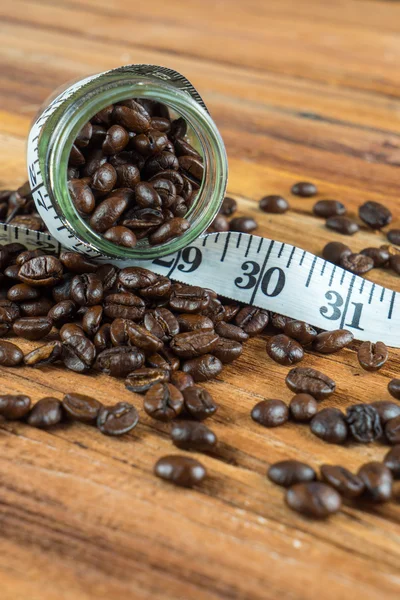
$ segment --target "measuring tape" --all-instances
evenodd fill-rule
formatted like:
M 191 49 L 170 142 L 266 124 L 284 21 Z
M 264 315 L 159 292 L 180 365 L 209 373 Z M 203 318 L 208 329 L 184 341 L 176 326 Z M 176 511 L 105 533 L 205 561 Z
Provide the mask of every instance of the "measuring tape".
M 344 328 L 351 331 L 357 340 L 384 341 L 388 346 L 400 347 L 400 294 L 364 279 L 292 245 L 243 233 L 230 232 L 204 235 L 184 249 L 174 254 L 150 261 L 139 261 L 137 265 L 186 284 L 210 288 L 220 295 L 235 301 L 265 309 L 297 319 L 326 330 Z M 31 249 L 40 248 L 49 253 L 57 255 L 61 252 L 61 244 L 51 235 L 9 225 L 0 225 L 0 243 L 19 241 Z M 112 263 L 121 267 L 132 266 L 132 261 L 118 261 L 100 257 L 99 262 Z

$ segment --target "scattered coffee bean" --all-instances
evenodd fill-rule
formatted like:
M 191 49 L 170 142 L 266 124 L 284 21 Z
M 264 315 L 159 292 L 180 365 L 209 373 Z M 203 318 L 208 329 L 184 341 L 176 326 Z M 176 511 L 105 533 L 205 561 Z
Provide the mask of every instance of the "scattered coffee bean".
M 301 361 L 304 357 L 304 351 L 300 343 L 284 334 L 279 334 L 268 339 L 266 347 L 267 353 L 271 359 L 282 365 L 291 365 Z
M 361 275 L 366 273 L 374 268 L 374 262 L 372 258 L 363 254 L 351 253 L 353 254 L 345 255 L 342 257 L 340 265 L 345 269 L 357 275 Z
M 62 404 L 64 410 L 67 416 L 72 420 L 88 423 L 92 423 L 96 421 L 98 415 L 102 405 L 99 401 L 87 395 L 76 393 L 70 393 L 65 395 Z
M 316 479 L 316 472 L 312 467 L 305 463 L 295 460 L 285 460 L 272 464 L 268 471 L 267 476 L 274 483 L 286 487 L 290 487 L 295 484 L 313 481 Z
M 174 445 L 182 449 L 188 449 L 196 451 L 205 452 L 212 450 L 215 446 L 217 442 L 217 437 L 208 427 L 201 423 L 194 421 L 180 421 L 173 424 L 171 428 L 171 438 Z
M 389 392 L 395 399 L 400 400 L 400 379 L 393 379 L 389 382 L 388 386 L 388 390 Z
M 235 217 L 230 222 L 230 230 L 232 231 L 246 233 L 251 233 L 258 228 L 258 224 L 254 219 L 250 217 Z
M 45 397 L 37 402 L 30 411 L 27 417 L 27 423 L 33 427 L 42 428 L 49 428 L 61 422 L 63 414 L 62 413 L 62 406 L 60 401 L 53 397 Z
M 394 479 L 400 479 L 400 445 L 396 445 L 384 456 L 384 463 L 386 467 L 390 469 L 391 472 Z
M 341 507 L 341 496 L 335 489 L 325 483 L 317 482 L 309 482 L 307 483 L 300 483 L 295 485 L 287 490 L 285 498 L 287 505 L 293 510 L 311 518 L 324 519 L 339 511 Z
M 392 229 L 387 232 L 387 238 L 390 242 L 391 243 L 397 246 L 400 246 L 400 229 Z
M 222 203 L 220 211 L 223 215 L 228 216 L 230 216 L 236 212 L 237 208 L 237 203 L 234 199 L 229 197 L 225 197 Z
M 214 401 L 208 391 L 198 386 L 192 385 L 194 386 L 185 387 L 182 391 L 184 399 L 184 407 L 189 416 L 199 421 L 202 421 L 212 416 L 217 410 L 218 406 Z
M 359 227 L 357 223 L 351 219 L 345 216 L 331 216 L 326 221 L 326 227 L 344 235 L 353 235 L 359 231 Z
M 333 241 L 326 244 L 323 250 L 322 254 L 324 259 L 337 265 L 340 265 L 343 258 L 348 255 L 351 255 L 352 253 L 351 249 L 346 245 L 340 242 Z
M 286 336 L 293 339 L 297 341 L 304 346 L 310 344 L 314 340 L 317 335 L 317 331 L 310 325 L 302 321 L 294 320 L 290 320 L 285 323 L 283 330 Z
M 385 426 L 385 435 L 390 444 L 400 444 L 400 415 L 388 421 Z
M 223 214 L 219 213 L 218 213 L 214 220 L 211 224 L 207 230 L 208 233 L 216 233 L 229 231 L 229 223 L 227 219 Z
M 360 366 L 367 371 L 378 371 L 386 362 L 388 358 L 388 350 L 386 345 L 382 342 L 378 342 L 374 343 L 365 341 L 360 346 L 357 353 Z
M 373 229 L 381 229 L 387 225 L 392 221 L 392 215 L 389 209 L 377 202 L 372 201 L 368 201 L 362 205 L 359 209 L 359 215 L 360 219 Z
M 158 420 L 166 422 L 176 418 L 182 411 L 184 404 L 184 400 L 181 392 L 174 386 L 168 383 L 157 383 L 150 388 L 146 393 L 143 406 L 146 413 L 150 416 Z
M 292 186 L 291 191 L 292 194 L 297 196 L 304 197 L 311 197 L 316 195 L 318 191 L 316 185 L 312 183 L 308 182 L 302 182 L 297 183 Z
M 383 464 L 375 461 L 364 464 L 359 470 L 358 475 L 363 482 L 365 487 L 363 497 L 368 500 L 375 503 L 382 503 L 390 500 L 392 493 L 393 477 L 389 468 Z
M 312 368 L 297 367 L 290 370 L 286 378 L 286 384 L 294 393 L 306 393 L 312 395 L 315 399 L 320 401 L 330 396 L 335 390 L 336 384 L 332 379 L 320 372 Z
M 338 491 L 342 496 L 348 499 L 356 498 L 362 494 L 365 488 L 363 480 L 359 476 L 352 473 L 344 467 L 335 465 L 322 465 L 320 469 L 322 480 Z
M 278 195 L 270 195 L 262 198 L 259 203 L 259 207 L 263 212 L 270 213 L 281 214 L 286 212 L 290 208 L 287 200 L 282 197 Z
M 336 200 L 319 200 L 313 207 L 313 213 L 317 216 L 327 218 L 334 216 L 341 216 L 346 213 L 346 209 L 344 205 L 340 202 Z
M 341 411 L 335 408 L 325 408 L 318 412 L 316 416 L 311 420 L 310 427 L 312 433 L 324 441 L 329 443 L 338 444 L 342 444 L 346 441 L 348 433 L 347 425 L 344 416 Z
M 15 395 L 7 394 L 5 395 L 0 395 L 0 415 L 8 420 L 19 420 L 24 418 L 28 413 L 30 409 L 31 404 L 31 400 L 28 396 L 20 395 Z
M 346 422 L 354 439 L 361 443 L 369 443 L 381 437 L 382 435 L 382 430 L 379 413 L 372 405 L 364 404 L 359 404 L 348 407 L 347 410 Z
M 120 402 L 111 407 L 107 407 L 103 406 L 99 411 L 96 423 L 99 430 L 104 434 L 112 436 L 119 436 L 127 433 L 133 429 L 137 424 L 139 420 L 138 413 L 134 406 L 125 402 Z
M 305 393 L 299 393 L 294 396 L 291 401 L 289 405 L 290 414 L 292 418 L 296 421 L 301 422 L 308 422 L 317 414 L 318 410 L 318 404 L 314 397 L 309 394 Z
M 23 352 L 14 344 L 10 342 L 0 340 L 0 365 L 8 367 L 15 367 L 21 364 L 23 360 Z
M 175 455 L 169 455 L 159 459 L 155 465 L 154 470 L 155 475 L 176 485 L 186 487 L 192 487 L 202 482 L 206 476 L 206 470 L 202 464 L 196 460 L 190 457 Z
M 313 342 L 313 349 L 317 352 L 325 354 L 329 354 L 337 352 L 346 347 L 354 338 L 353 334 L 350 331 L 342 329 L 337 329 L 339 330 L 328 331 L 320 333 L 316 336 Z
M 390 256 L 389 252 L 384 248 L 369 247 L 361 250 L 361 254 L 367 256 L 372 259 L 374 268 L 387 267 Z
M 400 416 L 400 405 L 390 401 L 377 401 L 370 404 L 378 412 L 380 419 L 382 427 L 390 420 L 396 417 Z
M 287 405 L 282 400 L 268 399 L 261 401 L 254 406 L 251 412 L 252 419 L 265 427 L 276 427 L 285 423 L 289 417 L 289 413 Z

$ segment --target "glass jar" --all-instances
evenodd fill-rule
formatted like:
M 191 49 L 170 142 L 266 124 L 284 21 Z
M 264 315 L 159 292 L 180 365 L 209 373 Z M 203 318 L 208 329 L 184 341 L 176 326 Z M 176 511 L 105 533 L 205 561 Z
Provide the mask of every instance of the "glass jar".
M 176 252 L 188 245 L 204 232 L 216 216 L 224 197 L 227 180 L 227 157 L 222 139 L 200 96 L 187 79 L 173 70 L 150 65 L 132 65 L 113 70 L 76 82 L 50 101 L 32 127 L 28 143 L 28 174 L 37 209 L 50 232 L 62 245 L 92 257 L 104 256 L 114 259 L 150 260 Z M 93 230 L 77 211 L 71 199 L 67 185 L 67 167 L 72 144 L 81 129 L 101 108 L 129 98 L 143 98 L 156 100 L 168 106 L 174 117 L 181 116 L 187 121 L 190 141 L 203 156 L 204 168 L 204 177 L 195 201 L 185 216 L 190 222 L 190 227 L 182 236 L 156 246 L 150 246 L 146 240 L 142 240 L 132 249 L 115 245 Z

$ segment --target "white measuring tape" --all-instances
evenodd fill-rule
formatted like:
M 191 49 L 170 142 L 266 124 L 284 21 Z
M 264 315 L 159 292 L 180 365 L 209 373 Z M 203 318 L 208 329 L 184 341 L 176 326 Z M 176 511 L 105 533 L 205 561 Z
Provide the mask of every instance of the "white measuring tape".
M 392 347 L 400 347 L 400 294 L 364 279 L 292 245 L 247 234 L 231 232 L 204 235 L 184 249 L 172 255 L 151 261 L 139 261 L 139 265 L 183 283 L 211 288 L 220 295 L 242 303 L 252 305 L 298 319 L 325 330 L 341 328 L 349 329 L 358 340 L 381 341 Z M 0 225 L 0 243 L 19 241 L 29 248 L 40 248 L 49 253 L 59 254 L 62 245 L 50 235 L 8 225 Z M 99 261 L 116 264 L 121 267 L 132 266 L 132 261 L 118 261 L 102 257 Z

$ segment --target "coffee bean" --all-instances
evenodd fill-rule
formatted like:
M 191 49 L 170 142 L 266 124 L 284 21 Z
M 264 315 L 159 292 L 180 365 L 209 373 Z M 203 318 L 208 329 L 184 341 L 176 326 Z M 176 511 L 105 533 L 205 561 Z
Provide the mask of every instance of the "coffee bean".
M 206 291 L 202 288 L 195 286 L 183 285 L 179 284 L 174 286 L 169 301 L 169 305 L 172 310 L 181 313 L 197 313 L 206 308 L 210 302 L 210 298 Z
M 389 252 L 385 248 L 381 248 L 369 247 L 361 250 L 361 254 L 367 256 L 373 260 L 373 264 L 374 268 L 387 267 L 390 256 Z
M 108 348 L 112 348 L 112 344 L 110 332 L 111 326 L 108 322 L 102 325 L 94 336 L 93 341 L 97 351 L 99 353 Z
M 394 445 L 396 444 L 400 444 L 400 415 L 388 421 L 385 426 L 385 435 L 390 444 Z
M 368 256 L 361 254 L 354 253 L 343 256 L 340 263 L 343 268 L 357 275 L 361 275 L 366 273 L 374 268 L 374 263 L 373 259 Z
M 114 377 L 126 377 L 133 371 L 143 366 L 145 358 L 143 353 L 135 347 L 117 347 L 103 350 L 97 357 L 94 366 L 95 369 Z
M 33 427 L 42 428 L 47 428 L 56 425 L 62 421 L 63 414 L 62 413 L 62 406 L 60 401 L 53 397 L 46 397 L 39 400 L 30 411 L 27 417 L 27 423 Z
M 148 331 L 165 342 L 169 341 L 173 337 L 178 334 L 180 330 L 180 326 L 177 319 L 172 312 L 165 308 L 160 307 L 152 311 L 147 311 L 144 317 L 144 326 Z
M 387 239 L 393 244 L 397 246 L 400 246 L 400 229 L 392 229 L 387 232 Z
M 240 232 L 245 233 L 252 233 L 258 226 L 257 222 L 253 218 L 249 217 L 236 217 L 231 220 L 229 226 L 230 224 L 230 231 Z
M 319 333 L 313 341 L 313 349 L 317 352 L 325 354 L 329 354 L 337 352 L 346 347 L 354 338 L 353 334 L 350 331 L 342 329 L 330 331 Z
M 127 208 L 134 193 L 131 190 L 122 188 L 122 190 L 116 190 L 109 196 L 99 204 L 97 205 L 90 218 L 90 226 L 98 233 L 103 233 L 112 227 L 122 215 Z
M 208 427 L 201 423 L 190 421 L 181 421 L 173 424 L 171 428 L 171 439 L 175 446 L 179 448 L 203 452 L 211 451 L 215 446 L 217 442 L 217 437 Z
M 120 402 L 111 407 L 107 407 L 103 406 L 99 411 L 96 423 L 99 430 L 104 434 L 112 436 L 118 436 L 126 434 L 136 426 L 139 420 L 138 412 L 134 406 L 126 402 Z
M 187 388 L 194 386 L 194 381 L 192 377 L 187 373 L 178 370 L 174 370 L 176 371 L 171 372 L 170 378 L 170 382 L 181 392 Z
M 23 360 L 23 352 L 14 344 L 10 342 L 0 340 L 0 365 L 8 367 L 15 367 L 21 364 Z
M 185 362 L 182 367 L 183 371 L 191 375 L 196 383 L 215 378 L 221 373 L 223 366 L 219 359 L 209 354 L 205 354 L 197 358 L 194 358 Z
M 96 349 L 93 343 L 88 339 L 82 335 L 72 335 L 63 341 L 62 359 L 64 364 L 67 368 L 76 372 L 84 372 L 89 370 L 95 361 Z
M 34 258 L 44 257 L 45 255 L 44 251 L 39 248 L 35 250 L 26 250 L 22 252 L 16 257 L 15 261 L 17 265 L 21 267 L 23 264 L 29 261 Z M 7 251 L 7 255 L 8 257 L 8 253 Z
M 40 291 L 36 288 L 24 283 L 20 283 L 13 286 L 8 290 L 7 295 L 7 299 L 13 302 L 20 302 L 34 300 L 38 299 L 40 296 Z
M 352 253 L 351 249 L 346 245 L 340 242 L 333 242 L 335 241 L 327 243 L 323 249 L 322 255 L 324 259 L 337 265 L 340 265 L 343 258 L 347 255 L 353 254 Z
M 82 328 L 82 327 L 75 323 L 69 323 L 64 325 L 63 325 L 60 330 L 60 337 L 62 341 L 66 341 L 69 337 L 77 335 L 81 335 L 81 336 L 85 337 L 85 334 Z
M 392 270 L 397 274 L 400 274 L 400 255 L 391 255 L 389 259 L 389 265 Z
M 225 323 L 230 323 L 235 317 L 239 311 L 240 309 L 240 305 L 238 304 L 225 304 L 223 305 L 224 313 L 224 317 L 223 321 L 227 322 Z M 244 334 L 248 335 L 245 331 Z M 226 336 L 224 337 L 228 337 L 230 336 Z
M 251 415 L 252 419 L 265 427 L 276 427 L 285 423 L 288 419 L 289 413 L 287 405 L 282 400 L 268 399 L 259 402 L 252 408 Z
M 357 223 L 351 219 L 345 216 L 331 216 L 326 221 L 326 226 L 327 228 L 335 231 L 344 235 L 354 235 L 360 229 Z
M 393 477 L 391 472 L 388 467 L 381 463 L 375 461 L 364 464 L 358 471 L 358 475 L 363 482 L 365 487 L 365 490 L 363 496 L 365 499 L 375 503 L 382 503 L 390 500 L 392 493 Z
M 146 413 L 155 419 L 166 422 L 175 418 L 179 415 L 183 408 L 184 402 L 182 394 L 176 387 L 168 383 L 157 383 L 150 388 L 146 393 L 143 406 Z
M 217 323 L 215 327 L 215 331 L 220 337 L 232 340 L 238 342 L 242 343 L 246 341 L 249 337 L 248 333 L 245 332 L 242 328 L 230 323 L 222 322 Z
M 322 480 L 338 491 L 343 497 L 350 499 L 356 498 L 362 494 L 365 488 L 363 481 L 359 476 L 352 473 L 344 467 L 336 465 L 322 465 L 320 469 Z
M 229 223 L 225 216 L 219 212 L 207 230 L 208 234 L 209 233 L 228 232 L 230 228 Z
M 51 309 L 53 304 L 49 298 L 45 297 L 41 297 L 40 299 L 34 301 L 26 302 L 21 302 L 19 305 L 20 311 L 22 316 L 31 317 L 43 317 L 48 315 L 48 313 Z
M 225 197 L 223 201 L 220 209 L 220 213 L 226 216 L 230 216 L 236 212 L 237 208 L 237 203 L 234 199 L 229 197 Z
M 228 364 L 232 362 L 238 358 L 242 354 L 243 348 L 241 343 L 230 339 L 224 338 L 219 338 L 216 345 L 212 351 L 214 356 L 218 359 L 224 364 Z
M 292 418 L 296 421 L 301 422 L 307 422 L 311 420 L 317 413 L 318 409 L 318 404 L 316 400 L 309 394 L 305 393 L 301 393 L 295 395 L 292 399 L 289 405 L 290 414 Z
M 8 420 L 19 420 L 24 418 L 28 413 L 30 409 L 31 404 L 31 400 L 28 396 L 20 395 L 15 395 L 7 394 L 5 395 L 0 395 L 0 415 Z
M 215 324 L 225 319 L 225 311 L 224 307 L 221 302 L 221 301 L 216 298 L 211 297 L 208 306 L 201 311 L 201 314 L 211 319 L 213 322 Z
M 105 315 L 113 319 L 118 318 L 124 318 L 136 321 L 143 317 L 145 310 L 145 305 L 143 300 L 134 294 L 130 293 L 115 293 L 107 296 L 104 301 L 103 306 Z
M 240 327 L 251 337 L 258 335 L 265 329 L 269 321 L 269 315 L 268 311 L 254 307 L 248 306 L 241 309 L 237 314 L 235 318 L 235 324 Z
M 307 368 L 297 367 L 290 370 L 286 378 L 286 384 L 294 393 L 306 393 L 312 395 L 315 399 L 320 401 L 323 400 L 332 394 L 335 390 L 336 384 L 332 379 L 320 372 L 312 368 Z
M 201 483 L 206 476 L 206 470 L 201 463 L 194 459 L 185 456 L 171 455 L 160 458 L 155 465 L 154 470 L 155 475 L 178 486 L 191 487 Z
M 340 410 L 333 408 L 325 408 L 318 412 L 316 416 L 311 420 L 310 427 L 312 433 L 324 441 L 329 443 L 338 444 L 342 444 L 346 441 L 348 432 L 347 425 L 343 415 Z
M 93 127 L 91 123 L 89 122 L 83 126 L 75 140 L 75 144 L 80 148 L 82 148 L 87 147 L 90 142 L 92 135 L 93 131 Z
M 13 327 L 13 331 L 17 336 L 32 340 L 38 340 L 44 338 L 51 331 L 52 325 L 51 319 L 47 317 L 22 317 L 14 322 Z
M 206 316 L 194 314 L 180 314 L 177 316 L 177 320 L 180 332 L 184 333 L 187 332 L 203 331 L 204 332 L 214 332 L 214 324 L 212 320 Z
M 95 206 L 95 198 L 93 193 L 89 185 L 85 181 L 78 179 L 72 179 L 68 181 L 68 189 L 72 200 L 74 205 L 78 212 L 84 215 L 90 214 L 94 210 Z
M 55 362 L 61 358 L 62 352 L 62 343 L 57 340 L 46 344 L 35 349 L 27 354 L 23 358 L 25 365 L 35 367 L 40 367 L 47 364 L 51 364 Z
M 152 354 L 146 358 L 146 364 L 151 367 L 160 368 L 172 372 L 180 368 L 180 362 L 179 358 L 175 356 L 169 348 L 164 347 L 157 353 Z
M 388 390 L 391 395 L 398 400 L 400 400 L 400 379 L 393 379 L 389 382 L 388 386 Z
M 149 237 L 149 243 L 152 245 L 156 245 L 164 243 L 174 238 L 182 235 L 186 231 L 190 228 L 190 222 L 184 218 L 176 217 L 160 225 Z
M 115 226 L 106 230 L 104 234 L 104 238 L 113 243 L 119 246 L 128 247 L 126 248 L 131 248 L 136 247 L 137 239 L 134 233 L 129 229 L 125 227 L 121 226 Z
M 213 332 L 203 331 L 190 331 L 185 333 L 180 333 L 173 338 L 170 344 L 170 348 L 175 354 L 181 358 L 188 359 L 194 358 L 211 353 L 217 344 L 219 339 L 219 336 Z
M 313 207 L 313 213 L 317 216 L 327 218 L 334 216 L 341 216 L 346 213 L 346 209 L 344 205 L 340 202 L 336 200 L 332 200 L 321 200 L 317 202 Z
M 143 367 L 130 373 L 125 381 L 126 388 L 132 392 L 141 393 L 145 392 L 157 383 L 163 383 L 169 381 L 170 374 L 168 370 L 157 368 L 151 368 Z
M 316 479 L 316 472 L 312 467 L 305 463 L 295 460 L 285 460 L 272 464 L 269 469 L 267 475 L 272 482 L 283 487 L 290 487 L 295 484 L 313 481 Z
M 301 345 L 296 341 L 283 334 L 279 334 L 268 339 L 266 347 L 267 353 L 271 359 L 282 365 L 290 365 L 301 361 L 304 357 L 304 351 Z
M 270 213 L 281 214 L 285 212 L 290 208 L 287 200 L 282 197 L 278 195 L 270 195 L 262 198 L 259 203 L 259 207 L 263 212 Z
M 93 306 L 87 309 L 83 317 L 82 322 L 82 326 L 84 331 L 87 335 L 91 337 L 95 335 L 99 329 L 101 325 L 103 314 L 103 307 L 100 305 L 96 306 Z
M 293 185 L 291 189 L 291 193 L 298 196 L 303 197 L 311 197 L 317 194 L 318 190 L 315 184 L 308 182 L 301 181 Z
M 393 402 L 387 401 L 377 401 L 370 404 L 378 412 L 382 426 L 386 424 L 390 420 L 396 417 L 400 416 L 400 405 Z
M 382 435 L 382 429 L 378 411 L 371 405 L 364 404 L 358 404 L 347 408 L 347 412 L 346 421 L 352 435 L 359 443 L 369 443 L 381 437 Z
M 52 256 L 38 256 L 27 261 L 22 264 L 18 272 L 18 276 L 20 280 L 32 286 L 48 286 L 53 285 L 61 279 L 63 271 L 62 263 L 56 258 Z
M 0 300 L 0 324 L 6 324 L 11 326 L 20 316 L 20 310 L 17 304 L 7 300 Z
M 391 472 L 394 479 L 400 479 L 400 445 L 396 445 L 386 454 L 383 461 L 386 467 L 390 469 Z
M 317 331 L 310 325 L 302 321 L 294 320 L 290 320 L 285 323 L 283 328 L 285 335 L 297 341 L 304 346 L 310 344 L 314 340 L 317 335 Z
M 96 420 L 102 405 L 99 401 L 87 395 L 76 393 L 69 393 L 64 396 L 62 403 L 63 408 L 67 416 L 72 420 L 88 423 L 94 423 Z
M 48 313 L 48 318 L 53 322 L 56 327 L 60 327 L 67 322 L 73 319 L 77 311 L 76 304 L 71 300 L 63 300 L 52 307 Z
M 378 371 L 386 362 L 388 358 L 388 350 L 386 346 L 383 342 L 378 342 L 374 343 L 366 341 L 361 344 L 358 350 L 358 359 L 361 367 L 367 371 Z
M 380 229 L 384 227 L 389 224 L 392 220 L 392 215 L 389 209 L 377 202 L 372 201 L 368 201 L 362 205 L 359 209 L 359 215 L 360 219 L 373 229 Z
M 338 512 L 341 507 L 341 497 L 335 489 L 325 483 L 315 482 L 301 483 L 295 485 L 287 490 L 285 498 L 287 505 L 293 510 L 311 518 L 324 519 Z

